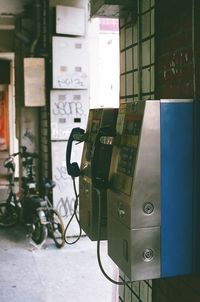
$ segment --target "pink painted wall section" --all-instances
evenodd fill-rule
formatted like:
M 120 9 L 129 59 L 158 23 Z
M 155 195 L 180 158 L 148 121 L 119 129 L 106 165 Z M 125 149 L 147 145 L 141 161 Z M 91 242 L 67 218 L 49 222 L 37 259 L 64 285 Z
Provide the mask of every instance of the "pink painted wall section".
M 116 19 L 100 18 L 99 21 L 99 30 L 101 31 L 118 32 L 119 32 L 119 21 L 120 20 Z

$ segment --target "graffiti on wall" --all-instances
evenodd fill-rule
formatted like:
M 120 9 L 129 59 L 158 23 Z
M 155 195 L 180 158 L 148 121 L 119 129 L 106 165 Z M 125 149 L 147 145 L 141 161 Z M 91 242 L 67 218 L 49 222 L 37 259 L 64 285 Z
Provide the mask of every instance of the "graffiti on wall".
M 51 96 L 51 140 L 67 140 L 73 127 L 78 127 L 85 128 L 88 114 L 89 110 L 89 100 L 87 91 L 80 91 L 75 93 L 71 91 L 64 94 L 60 92 L 56 92 L 52 91 Z
M 53 142 L 52 145 L 53 159 L 54 157 L 53 164 L 53 179 L 56 183 L 55 189 L 54 187 L 53 192 L 53 200 L 54 206 L 62 216 L 65 226 L 67 225 L 72 216 L 74 212 L 74 205 L 76 200 L 76 196 L 74 190 L 72 178 L 68 175 L 65 160 L 62 159 L 65 158 L 66 142 Z M 78 234 L 79 230 L 76 220 L 74 219 L 71 224 L 69 232 L 70 237 Z M 76 189 L 78 193 L 78 178 L 76 181 Z M 79 214 L 79 210 L 77 208 L 77 214 Z
M 81 78 L 67 77 L 61 77 L 57 79 L 57 84 L 54 84 L 60 88 L 68 88 L 68 89 L 72 88 L 75 89 L 73 88 L 79 89 L 86 88 L 87 86 L 85 82 L 85 80 L 84 82 Z
M 63 100 L 56 102 L 53 104 L 53 108 L 52 113 L 54 116 L 64 116 L 62 115 L 69 116 L 69 115 L 76 116 L 81 116 L 85 115 L 85 114 L 84 110 L 83 105 L 81 102 L 69 101 L 61 101 Z
M 23 135 L 23 139 L 30 141 L 29 142 L 29 144 L 33 144 L 35 139 L 35 138 L 31 130 L 32 129 L 26 128 L 25 127 L 25 131 Z
M 54 189 L 53 197 L 54 207 L 57 209 L 61 216 L 63 220 L 65 226 L 67 225 L 71 218 L 74 213 L 74 207 L 76 199 L 76 197 L 73 188 L 72 180 L 63 173 L 63 166 L 62 169 L 58 169 L 59 171 L 59 178 L 58 176 L 56 180 L 55 178 L 56 183 L 56 187 Z M 78 234 L 79 230 L 79 228 L 75 219 L 74 218 L 70 224 L 70 228 L 67 233 L 71 236 L 74 236 Z M 78 207 L 75 214 L 79 215 L 79 208 Z
M 62 216 L 62 217 L 66 218 L 72 215 L 74 211 L 75 194 L 73 189 L 73 185 L 71 177 L 68 175 L 66 167 L 62 166 L 58 166 L 55 170 L 56 173 L 54 175 L 54 181 L 56 182 L 57 194 L 56 203 L 56 207 L 59 212 Z
M 180 77 L 180 74 L 184 73 L 184 68 L 189 65 L 191 64 L 191 60 L 192 60 L 190 51 L 188 50 L 183 50 L 179 51 L 173 52 L 163 59 L 163 64 L 161 59 L 161 64 L 163 72 L 163 79 L 166 80 L 169 78 L 179 75 Z
M 38 134 L 37 136 L 38 130 L 38 113 L 36 108 L 32 108 L 24 107 L 23 109 L 22 107 L 21 120 L 21 145 L 26 146 L 29 152 L 35 152 L 38 148 Z
M 75 198 L 71 198 L 70 200 L 67 196 L 64 200 L 64 197 L 61 197 L 57 204 L 56 208 L 60 214 L 62 218 L 67 219 L 67 218 L 72 216 L 74 212 L 74 208 Z M 77 211 L 77 215 L 79 213 L 78 209 Z

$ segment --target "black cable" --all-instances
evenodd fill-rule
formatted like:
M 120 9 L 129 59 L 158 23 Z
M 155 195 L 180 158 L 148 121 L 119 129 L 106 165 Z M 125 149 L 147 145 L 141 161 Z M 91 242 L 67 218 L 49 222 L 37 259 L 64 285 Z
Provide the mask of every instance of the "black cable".
M 100 269 L 104 276 L 111 282 L 117 285 L 126 285 L 131 283 L 134 281 L 123 281 L 121 282 L 113 280 L 112 278 L 108 276 L 104 269 L 102 265 L 100 253 L 101 229 L 101 194 L 99 189 L 95 188 L 96 192 L 97 190 L 98 200 L 98 230 L 97 247 L 97 258 Z
M 77 192 L 75 181 L 75 177 L 72 177 L 73 183 L 73 185 L 75 196 L 74 208 L 73 213 L 69 221 L 66 226 L 64 233 L 64 239 L 66 243 L 67 244 L 71 245 L 76 243 L 81 237 L 82 233 L 82 229 L 81 228 L 79 219 L 77 215 L 77 211 L 78 205 L 79 196 Z M 77 221 L 79 228 L 79 234 L 77 238 L 75 238 L 77 239 L 71 242 L 67 241 L 67 231 L 74 217 Z

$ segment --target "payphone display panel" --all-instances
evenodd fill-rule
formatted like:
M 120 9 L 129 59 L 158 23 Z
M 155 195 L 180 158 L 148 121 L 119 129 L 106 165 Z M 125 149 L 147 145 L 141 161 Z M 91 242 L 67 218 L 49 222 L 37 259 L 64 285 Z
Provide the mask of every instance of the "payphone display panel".
M 115 147 L 113 151 L 113 172 L 111 178 L 111 185 L 114 189 L 130 196 L 131 192 L 134 171 L 136 160 L 137 151 L 139 139 L 140 131 L 142 123 L 144 111 L 145 102 L 136 102 L 134 103 L 121 104 L 118 115 L 116 130 L 117 134 Z
M 108 179 L 109 175 L 110 163 L 112 151 L 112 146 L 99 143 L 101 132 L 103 136 L 111 132 L 115 129 L 117 117 L 118 109 L 114 108 L 102 108 L 98 109 L 91 109 L 89 113 L 87 129 L 87 139 L 84 144 L 81 165 L 81 173 L 79 181 L 80 187 L 79 207 L 80 215 L 80 223 L 82 228 L 91 240 L 98 240 L 98 209 L 99 197 L 101 200 L 101 239 L 107 239 L 107 191 L 106 187 L 100 190 L 100 197 L 98 192 L 95 188 L 97 182 L 99 181 Z

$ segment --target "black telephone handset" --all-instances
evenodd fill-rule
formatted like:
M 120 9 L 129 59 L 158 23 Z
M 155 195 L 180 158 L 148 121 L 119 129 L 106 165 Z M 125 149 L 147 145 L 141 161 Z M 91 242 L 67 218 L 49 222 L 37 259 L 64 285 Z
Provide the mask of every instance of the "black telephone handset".
M 95 140 L 93 158 L 92 156 L 91 167 L 91 172 L 92 182 L 94 187 L 101 190 L 105 190 L 107 189 L 109 185 L 108 181 L 110 164 L 112 152 L 112 140 L 116 134 L 115 129 L 112 127 L 107 126 L 109 127 L 104 127 L 100 128 Z
M 73 141 L 79 141 L 79 139 L 78 138 L 84 135 L 85 131 L 82 129 L 78 127 L 77 128 L 73 128 L 70 134 L 69 139 L 67 144 L 66 155 L 66 161 L 67 171 L 69 175 L 73 177 L 77 177 L 80 176 L 80 169 L 77 162 L 72 162 L 71 164 L 71 157 L 72 147 Z

